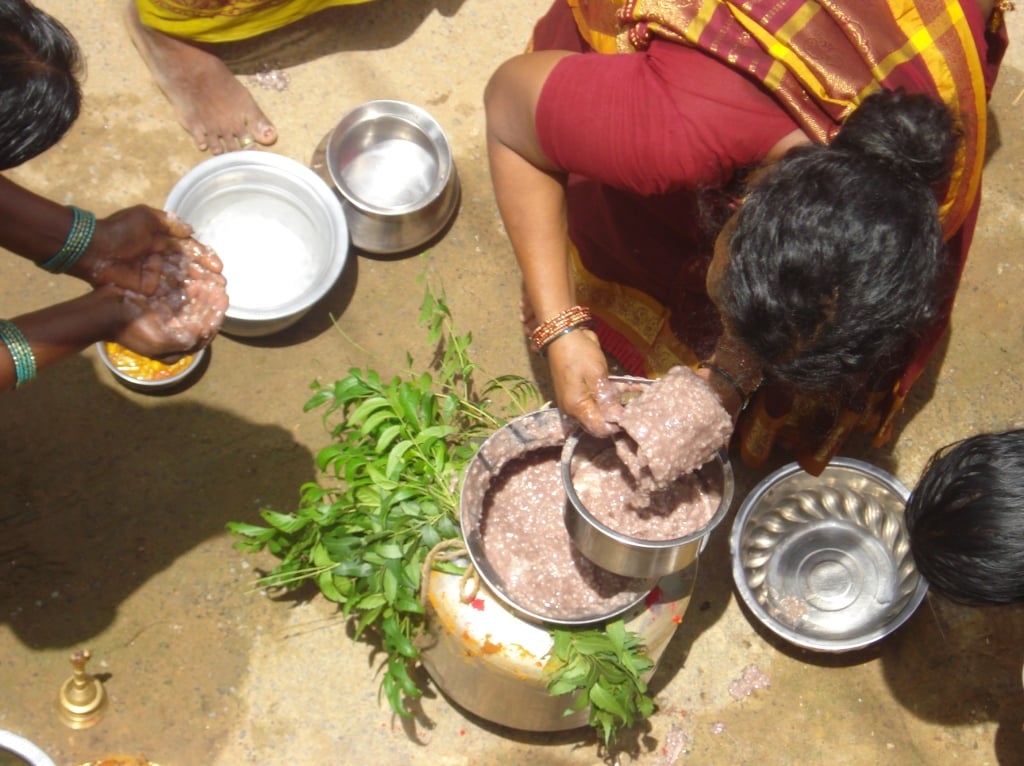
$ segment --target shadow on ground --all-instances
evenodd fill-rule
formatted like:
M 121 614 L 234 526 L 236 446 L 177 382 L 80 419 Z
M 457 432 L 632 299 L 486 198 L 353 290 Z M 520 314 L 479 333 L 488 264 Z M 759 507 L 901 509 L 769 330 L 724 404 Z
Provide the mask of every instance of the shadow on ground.
M 0 546 L 0 614 L 24 644 L 33 648 L 70 647 L 99 634 L 113 621 L 123 601 L 191 549 L 225 533 L 226 521 L 257 520 L 260 507 L 288 508 L 294 503 L 296 488 L 313 476 L 313 458 L 284 428 L 256 424 L 194 401 L 170 398 L 153 399 L 101 384 L 89 357 L 71 358 L 26 388 L 3 398 L 0 411 L 8 460 L 0 468 L 0 526 L 5 531 Z

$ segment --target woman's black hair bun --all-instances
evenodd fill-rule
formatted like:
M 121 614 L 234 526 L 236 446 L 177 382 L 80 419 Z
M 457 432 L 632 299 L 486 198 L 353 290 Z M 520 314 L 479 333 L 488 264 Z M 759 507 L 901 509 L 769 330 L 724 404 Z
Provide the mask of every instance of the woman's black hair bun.
M 908 181 L 916 180 L 933 187 L 948 179 L 961 135 L 950 110 L 941 102 L 929 96 L 882 90 L 870 95 L 848 118 L 832 143 L 833 148 L 864 154 Z

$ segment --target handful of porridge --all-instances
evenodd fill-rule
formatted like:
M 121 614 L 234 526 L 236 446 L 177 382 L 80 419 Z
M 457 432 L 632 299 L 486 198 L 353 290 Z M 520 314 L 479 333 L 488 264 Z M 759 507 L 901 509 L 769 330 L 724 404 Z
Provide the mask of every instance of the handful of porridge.
M 733 430 L 732 419 L 705 381 L 687 367 L 678 366 L 645 388 L 639 396 L 627 402 L 618 423 L 622 429 L 610 442 L 581 436 L 572 464 L 573 487 L 583 507 L 602 524 L 627 536 L 649 540 L 666 540 L 687 536 L 702 529 L 713 517 L 721 501 L 721 489 L 700 470 L 728 442 Z

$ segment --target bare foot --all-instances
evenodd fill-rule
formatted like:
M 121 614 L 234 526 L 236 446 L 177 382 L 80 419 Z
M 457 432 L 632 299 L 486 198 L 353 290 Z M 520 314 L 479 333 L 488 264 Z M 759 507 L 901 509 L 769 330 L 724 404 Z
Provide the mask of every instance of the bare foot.
M 126 11 L 129 32 L 136 47 L 161 89 L 177 112 L 179 121 L 192 136 L 198 149 L 216 154 L 246 148 L 252 144 L 271 145 L 278 139 L 275 128 L 256 103 L 249 91 L 241 84 L 220 58 L 197 45 L 147 27 L 140 21 L 135 0 L 128 0 Z

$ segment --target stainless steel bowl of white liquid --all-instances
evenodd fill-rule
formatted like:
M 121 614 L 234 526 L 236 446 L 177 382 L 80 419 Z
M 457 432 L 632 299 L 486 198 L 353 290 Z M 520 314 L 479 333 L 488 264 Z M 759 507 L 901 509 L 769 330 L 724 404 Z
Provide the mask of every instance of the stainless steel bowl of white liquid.
M 343 271 L 349 253 L 349 233 L 344 213 L 335 192 L 314 172 L 297 161 L 271 152 L 233 152 L 208 159 L 191 170 L 174 186 L 164 205 L 192 226 L 195 238 L 214 249 L 223 262 L 229 300 L 222 331 L 241 336 L 263 336 L 278 332 L 300 320 L 334 285 Z

